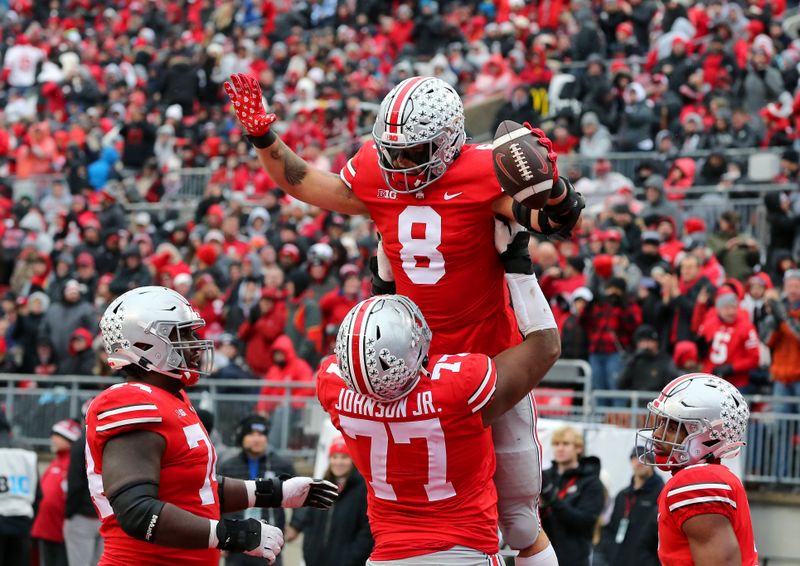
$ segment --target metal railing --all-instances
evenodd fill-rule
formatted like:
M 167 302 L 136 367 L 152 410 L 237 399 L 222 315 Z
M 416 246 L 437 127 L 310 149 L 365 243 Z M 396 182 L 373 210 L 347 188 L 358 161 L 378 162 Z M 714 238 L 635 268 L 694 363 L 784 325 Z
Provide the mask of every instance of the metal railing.
M 195 406 L 211 411 L 215 418 L 215 441 L 233 446 L 235 426 L 244 417 L 263 408 L 273 422 L 269 440 L 273 447 L 286 456 L 311 462 L 325 415 L 315 396 L 297 395 L 296 390 L 309 388 L 309 384 L 255 380 L 221 380 L 207 379 L 188 391 Z M 43 448 L 49 444 L 50 427 L 60 419 L 79 417 L 81 405 L 118 380 L 114 378 L 79 376 L 47 377 L 0 373 L 0 400 L 12 425 L 16 440 L 23 444 Z M 559 360 L 536 391 L 539 414 L 544 417 L 638 428 L 644 425 L 647 402 L 657 396 L 657 392 L 637 391 L 593 391 L 591 387 L 591 369 L 584 360 Z M 800 398 L 760 396 L 747 396 L 751 411 L 745 456 L 745 481 L 755 485 L 770 487 L 780 483 L 800 487 Z M 284 393 L 277 395 L 260 395 L 261 387 L 280 387 Z M 781 403 L 783 412 L 773 412 L 776 403 Z M 34 387 L 25 386 L 25 382 L 34 383 Z

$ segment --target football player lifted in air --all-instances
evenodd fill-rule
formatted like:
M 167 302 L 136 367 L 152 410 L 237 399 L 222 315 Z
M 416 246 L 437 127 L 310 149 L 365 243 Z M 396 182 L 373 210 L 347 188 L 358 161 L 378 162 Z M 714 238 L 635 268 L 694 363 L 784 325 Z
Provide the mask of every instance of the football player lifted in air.
M 368 483 L 368 517 L 376 544 L 367 566 L 481 566 L 505 564 L 498 554 L 497 523 L 498 519 L 497 490 L 492 479 L 495 474 L 495 454 L 490 427 L 524 398 L 541 379 L 538 369 L 539 344 L 532 337 L 552 320 L 552 314 L 536 280 L 526 246 L 515 246 L 517 256 L 506 277 L 510 288 L 514 312 L 525 341 L 492 357 L 477 352 L 428 356 L 432 333 L 420 309 L 403 295 L 379 295 L 362 301 L 349 312 L 339 329 L 334 355 L 322 362 L 317 383 L 318 397 L 346 441 L 355 463 Z M 546 550 L 526 559 L 528 565 L 533 558 L 557 564 L 551 545 Z M 526 244 L 528 233 L 519 233 L 514 240 Z M 521 475 L 519 482 L 539 480 Z
M 139 564 L 173 566 L 178 564 L 217 566 L 221 550 L 244 553 L 274 562 L 283 545 L 282 532 L 264 521 L 220 519 L 223 513 L 254 507 L 329 507 L 337 496 L 337 487 L 329 482 L 303 477 L 246 481 L 215 476 L 216 452 L 184 389 L 211 371 L 213 357 L 212 340 L 199 340 L 195 331 L 206 324 L 181 294 L 163 287 L 148 286 L 127 291 L 108 306 L 100 325 L 110 367 L 123 371 L 127 381 L 109 387 L 92 401 L 87 412 L 87 472 L 92 499 L 102 522 L 100 530 L 105 542 L 101 565 Z
M 647 424 L 637 434 L 637 443 L 645 448 L 639 461 L 673 473 L 659 496 L 658 511 L 659 559 L 664 566 L 757 566 L 758 562 L 748 501 L 742 482 L 719 460 L 735 456 L 743 445 L 749 414 L 748 407 L 739 390 L 723 379 L 706 373 L 691 373 L 677 378 L 664 387 L 658 398 L 648 404 L 649 413 Z
M 521 341 L 509 303 L 502 264 L 493 245 L 496 215 L 542 234 L 568 235 L 578 221 L 585 203 L 566 178 L 558 177 L 552 144 L 539 129 L 532 132 L 548 151 L 548 161 L 555 177 L 548 202 L 541 210 L 529 210 L 503 192 L 493 170 L 492 145 L 466 144 L 463 104 L 455 90 L 445 82 L 431 77 L 414 77 L 401 82 L 382 100 L 372 137 L 337 175 L 312 167 L 290 150 L 269 128 L 277 116 L 266 111 L 259 82 L 249 75 L 235 74 L 224 87 L 266 171 L 281 188 L 294 197 L 321 208 L 347 214 L 367 214 L 374 220 L 383 239 L 377 257 L 378 292 L 399 292 L 416 302 L 433 332 L 431 355 L 465 351 L 494 356 Z M 496 482 L 499 498 L 500 525 L 508 545 L 519 551 L 518 566 L 528 566 L 525 560 L 549 549 L 549 541 L 539 528 L 538 510 L 541 447 L 536 442 L 535 404 L 529 395 L 492 426 L 497 456 Z M 554 364 L 561 349 L 556 325 L 536 331 L 529 339 L 535 344 L 534 371 L 541 379 Z

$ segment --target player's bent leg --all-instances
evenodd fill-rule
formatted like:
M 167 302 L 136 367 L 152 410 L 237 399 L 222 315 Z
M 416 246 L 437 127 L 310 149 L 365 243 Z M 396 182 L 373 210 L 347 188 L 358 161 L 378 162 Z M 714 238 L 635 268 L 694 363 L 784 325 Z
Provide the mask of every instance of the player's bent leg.
M 504 539 L 513 550 L 526 551 L 535 544 L 540 532 L 540 524 L 538 512 L 538 499 L 541 489 L 541 450 L 536 430 L 536 413 L 535 402 L 532 395 L 528 395 L 513 408 L 498 419 L 492 426 L 497 465 L 494 479 L 498 494 L 499 525 Z
M 365 566 L 488 566 L 503 566 L 504 563 L 500 555 L 489 555 L 474 549 L 461 546 L 455 546 L 444 551 L 435 552 L 402 559 L 383 561 L 368 560 Z

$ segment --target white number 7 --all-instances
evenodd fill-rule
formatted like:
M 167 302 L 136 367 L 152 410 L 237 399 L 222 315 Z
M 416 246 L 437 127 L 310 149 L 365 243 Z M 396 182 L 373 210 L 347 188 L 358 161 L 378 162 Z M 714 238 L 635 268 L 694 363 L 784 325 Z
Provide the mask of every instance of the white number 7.
M 213 504 L 215 500 L 213 491 L 211 487 L 211 481 L 216 479 L 214 468 L 215 453 L 212 445 L 202 426 L 198 423 L 182 427 L 190 449 L 199 447 L 201 441 L 205 444 L 207 452 L 207 469 L 203 485 L 199 491 L 200 498 L 203 505 Z
M 438 418 L 408 422 L 396 422 L 387 424 L 395 444 L 408 444 L 413 438 L 421 438 L 427 440 L 428 479 L 424 485 L 429 501 L 438 501 L 455 496 L 456 492 L 451 482 L 447 481 L 447 460 L 444 433 Z M 397 497 L 393 487 L 387 480 L 387 466 L 389 443 L 389 437 L 385 423 L 350 417 L 342 415 L 339 420 L 344 433 L 353 438 L 361 436 L 371 438 L 370 457 L 370 483 L 376 496 L 382 499 L 396 501 Z

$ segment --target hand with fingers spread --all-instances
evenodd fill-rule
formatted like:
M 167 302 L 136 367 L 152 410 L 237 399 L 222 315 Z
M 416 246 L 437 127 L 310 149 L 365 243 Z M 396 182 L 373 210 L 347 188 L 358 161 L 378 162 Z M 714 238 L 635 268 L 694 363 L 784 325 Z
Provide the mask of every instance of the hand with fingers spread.
M 317 479 L 313 479 L 309 477 L 295 477 L 284 481 L 282 486 L 283 492 L 282 508 L 311 507 L 321 509 L 326 509 L 330 508 L 338 497 L 339 493 L 337 486 L 329 481 Z
M 275 134 L 270 132 L 270 125 L 278 119 L 274 113 L 267 113 L 263 100 L 262 90 L 257 78 L 246 74 L 238 73 L 231 76 L 230 81 L 224 82 L 224 89 L 231 100 L 237 117 L 251 138 L 261 138 L 267 135 L 274 142 Z

